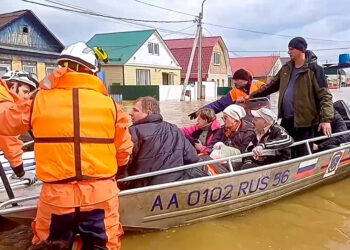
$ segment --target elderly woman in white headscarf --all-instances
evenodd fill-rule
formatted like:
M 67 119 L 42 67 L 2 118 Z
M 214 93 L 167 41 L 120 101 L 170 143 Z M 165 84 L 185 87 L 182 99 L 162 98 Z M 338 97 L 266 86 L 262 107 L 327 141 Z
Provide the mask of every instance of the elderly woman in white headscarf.
M 253 121 L 255 128 L 256 136 L 249 146 L 247 150 L 253 152 L 253 157 L 245 160 L 245 164 L 240 169 L 246 169 L 254 167 L 261 165 L 264 165 L 290 159 L 291 157 L 291 152 L 290 148 L 286 148 L 294 142 L 292 137 L 288 134 L 284 128 L 277 124 L 277 117 L 275 113 L 271 110 L 267 108 L 263 108 L 256 110 L 252 110 L 251 113 L 254 117 Z
M 223 112 L 223 117 L 224 125 L 221 127 L 219 132 L 215 134 L 209 146 L 215 151 L 211 155 L 212 158 L 218 158 L 230 156 L 245 152 L 248 145 L 255 137 L 254 127 L 249 123 L 243 120 L 246 115 L 244 108 L 236 104 L 232 104 L 226 108 Z

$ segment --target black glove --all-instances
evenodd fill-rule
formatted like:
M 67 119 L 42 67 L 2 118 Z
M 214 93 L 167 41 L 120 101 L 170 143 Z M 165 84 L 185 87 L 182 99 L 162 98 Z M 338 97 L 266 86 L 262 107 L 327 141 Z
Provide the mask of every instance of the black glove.
M 191 121 L 192 120 L 197 118 L 197 111 L 193 112 L 188 115 Z

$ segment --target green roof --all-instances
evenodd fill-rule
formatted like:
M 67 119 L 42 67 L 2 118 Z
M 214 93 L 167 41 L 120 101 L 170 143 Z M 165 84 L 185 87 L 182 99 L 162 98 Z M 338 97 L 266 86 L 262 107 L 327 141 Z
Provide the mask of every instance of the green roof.
M 103 48 L 107 52 L 109 59 L 109 63 L 112 64 L 122 65 L 126 63 L 136 52 L 156 30 L 143 30 L 139 31 L 119 32 L 111 33 L 96 34 L 86 43 L 90 47 L 98 46 Z

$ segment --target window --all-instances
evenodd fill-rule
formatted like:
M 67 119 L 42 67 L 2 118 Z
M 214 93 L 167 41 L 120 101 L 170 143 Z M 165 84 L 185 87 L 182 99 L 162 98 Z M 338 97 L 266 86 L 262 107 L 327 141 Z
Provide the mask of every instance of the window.
M 155 43 L 153 44 L 154 46 L 154 54 L 159 55 L 159 44 Z
M 151 54 L 153 54 L 153 43 L 150 43 L 149 41 L 148 46 L 148 52 Z
M 153 43 L 149 42 L 148 45 L 148 52 L 153 55 L 156 54 L 154 55 L 159 55 L 159 44 L 157 43 Z
M 150 82 L 150 70 L 141 70 L 137 69 L 136 72 L 136 84 L 139 85 L 148 85 L 152 84 Z
M 7 72 L 11 70 L 11 61 L 9 60 L 0 60 L 0 77 Z
M 57 67 L 53 66 L 46 66 L 46 75 L 48 75 L 54 71 Z
M 11 66 L 8 64 L 0 64 L 0 77 L 1 77 L 7 72 L 10 70 L 11 70 Z
M 221 56 L 220 52 L 214 52 L 214 65 L 220 65 L 221 60 Z
M 220 86 L 220 81 L 221 80 L 217 79 L 217 86 Z
M 23 35 L 24 34 L 28 34 L 29 33 L 28 28 L 27 26 L 24 26 L 22 30 Z
M 225 86 L 225 81 L 226 80 L 222 79 L 222 86 Z
M 35 75 L 37 71 L 36 66 L 36 62 L 34 62 L 24 61 L 22 67 L 23 71 L 24 71 L 31 73 L 35 73 Z

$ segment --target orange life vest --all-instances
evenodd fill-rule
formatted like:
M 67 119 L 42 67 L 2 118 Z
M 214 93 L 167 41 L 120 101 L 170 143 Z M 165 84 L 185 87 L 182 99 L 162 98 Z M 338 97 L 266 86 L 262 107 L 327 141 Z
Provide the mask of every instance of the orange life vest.
M 237 88 L 232 88 L 229 93 L 233 101 L 236 101 L 238 99 L 243 98 L 248 95 L 242 90 Z M 249 93 L 251 93 L 261 88 L 265 83 L 261 81 L 257 80 L 253 80 L 251 84 Z
M 88 74 L 73 72 L 65 68 L 53 72 L 40 83 L 41 90 L 37 92 L 34 101 L 31 122 L 35 138 L 36 170 L 38 178 L 44 182 L 56 183 L 73 181 L 78 180 L 108 178 L 114 176 L 117 170 L 116 149 L 114 144 L 116 113 L 116 108 L 113 100 L 108 96 L 105 88 L 99 78 Z

